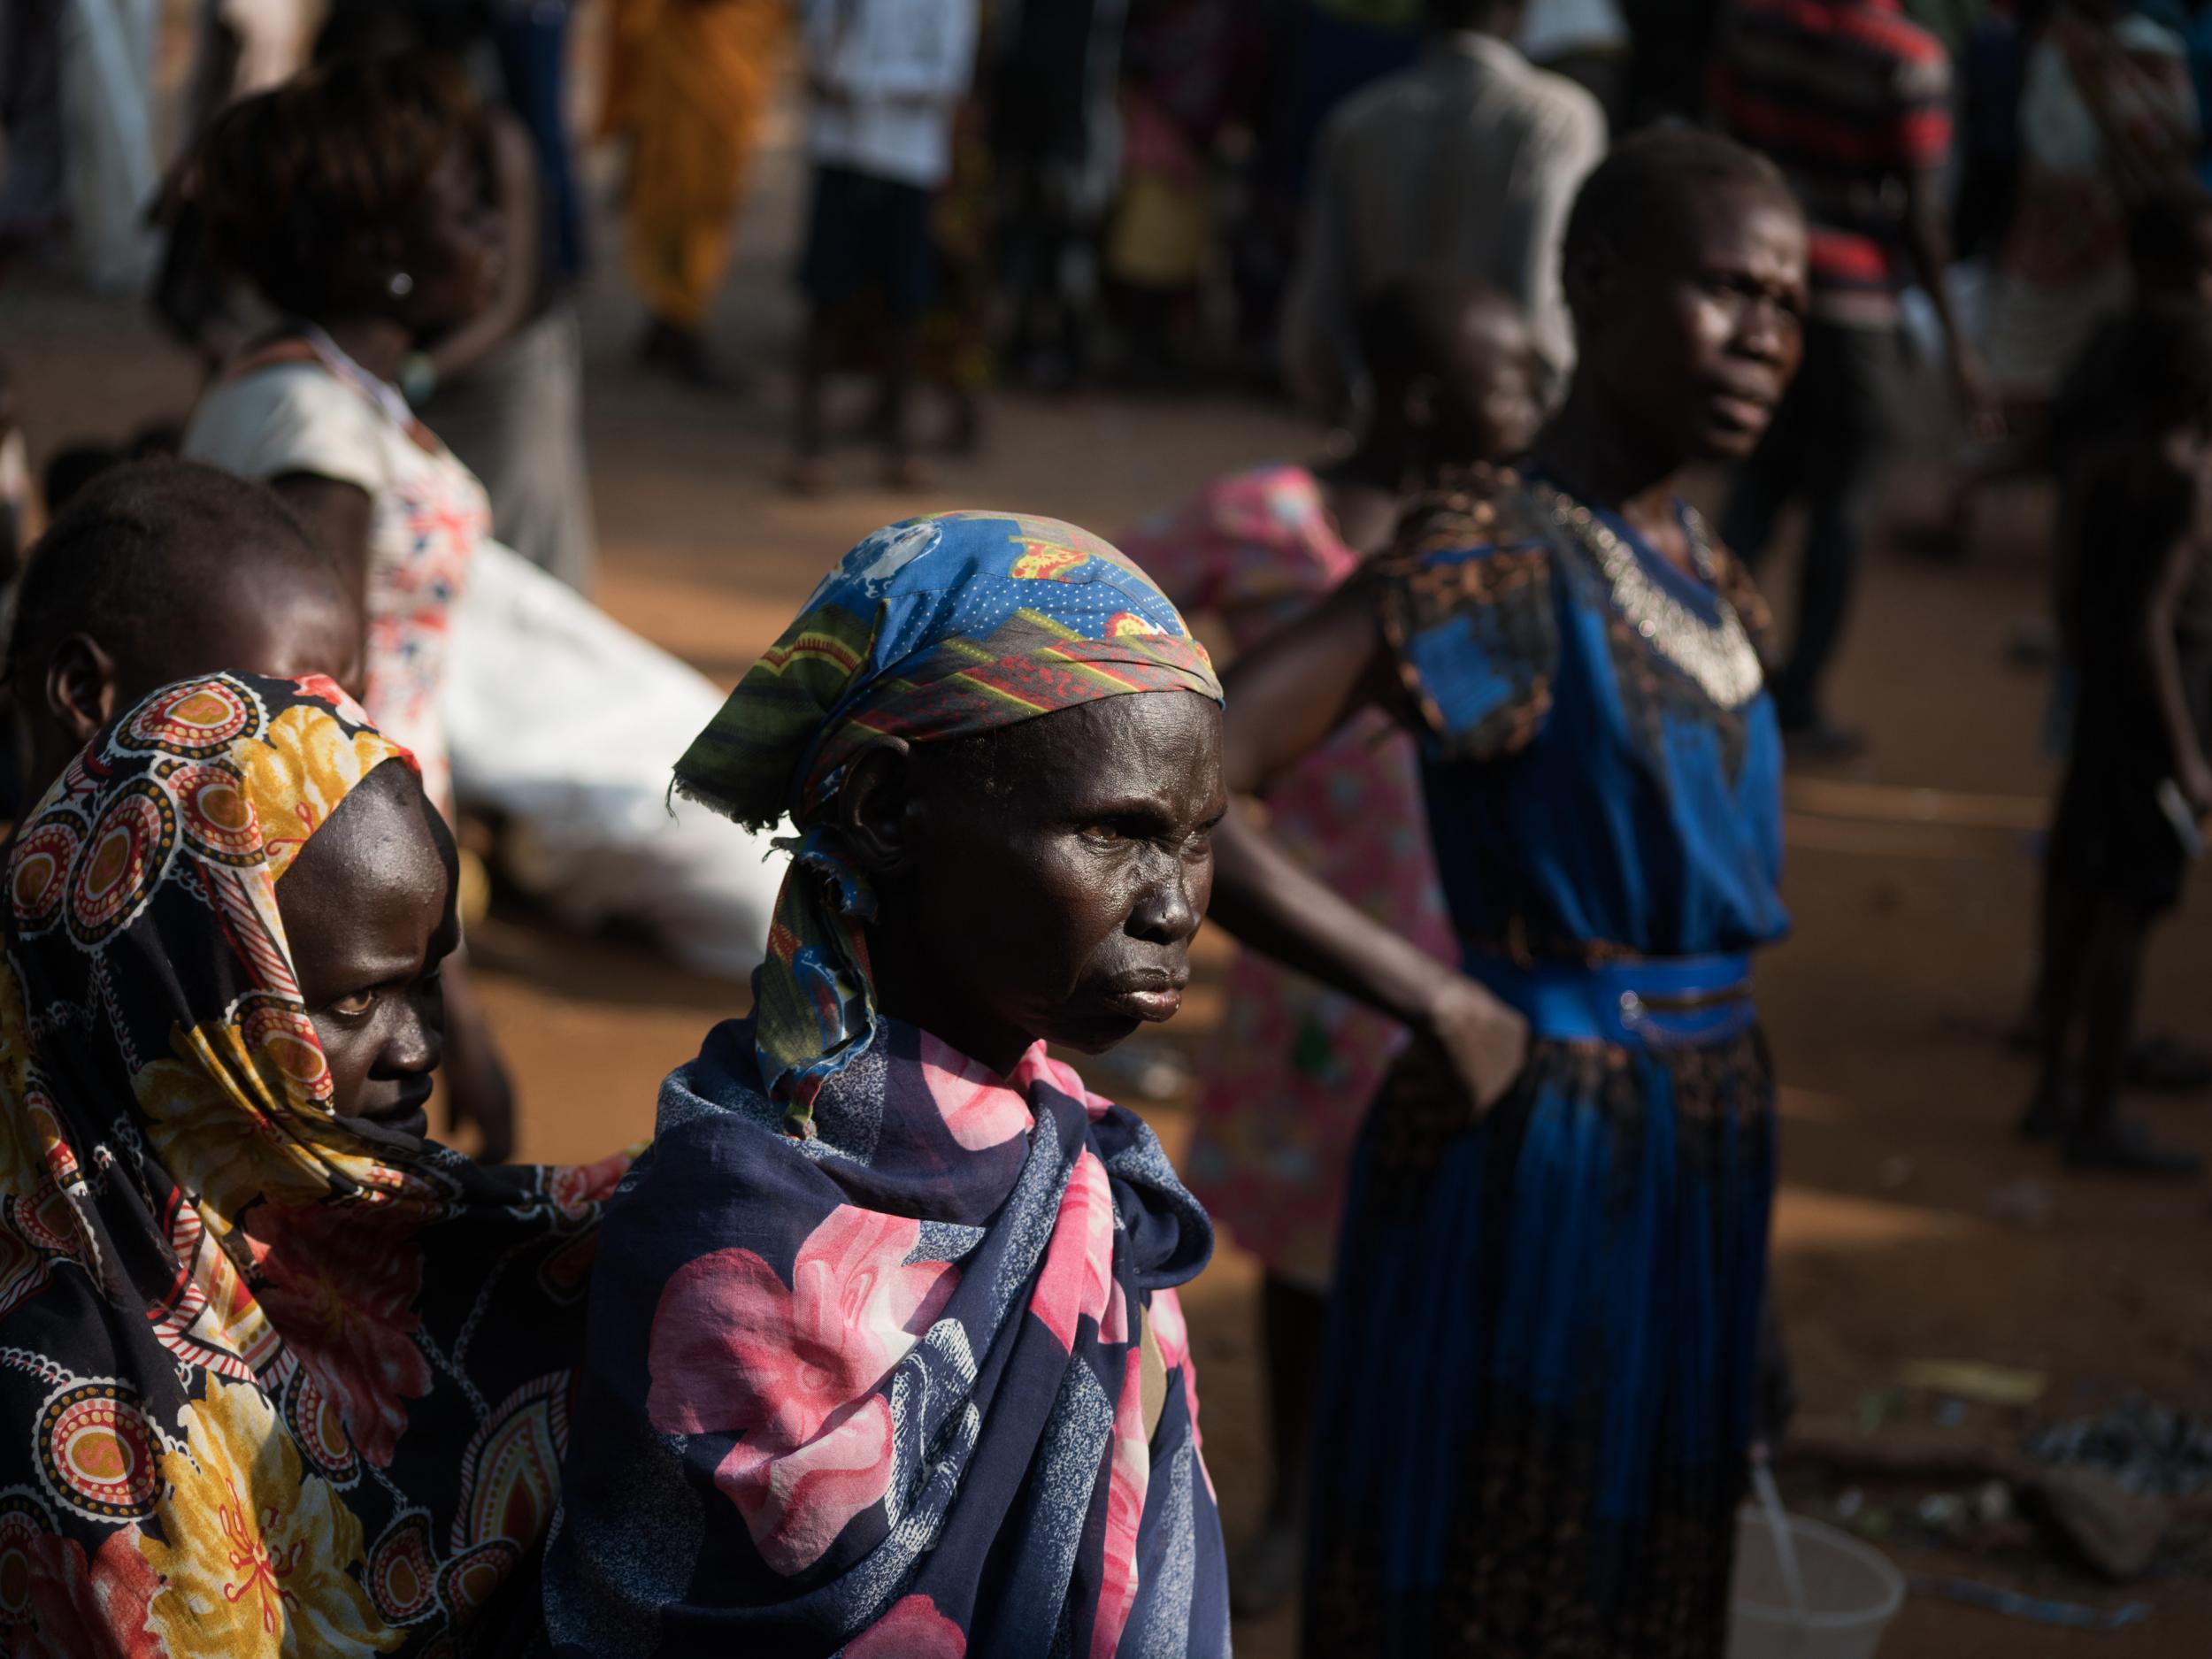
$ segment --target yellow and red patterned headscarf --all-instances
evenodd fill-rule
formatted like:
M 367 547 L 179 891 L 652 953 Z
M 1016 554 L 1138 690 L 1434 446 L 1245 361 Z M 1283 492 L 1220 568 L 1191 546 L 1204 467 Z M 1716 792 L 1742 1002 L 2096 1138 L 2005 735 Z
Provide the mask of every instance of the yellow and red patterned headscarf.
M 413 764 L 334 684 L 216 675 L 165 688 L 122 717 L 73 764 L 18 832 L 7 863 L 6 972 L 0 975 L 0 1418 L 23 1427 L 0 1451 L 0 1633 L 11 1651 L 161 1655 L 424 1653 L 486 1613 L 549 1523 L 600 1203 L 625 1161 L 580 1170 L 480 1169 L 450 1148 L 334 1115 L 328 1066 L 296 985 L 276 894 L 299 850 L 362 781 L 384 764 Z

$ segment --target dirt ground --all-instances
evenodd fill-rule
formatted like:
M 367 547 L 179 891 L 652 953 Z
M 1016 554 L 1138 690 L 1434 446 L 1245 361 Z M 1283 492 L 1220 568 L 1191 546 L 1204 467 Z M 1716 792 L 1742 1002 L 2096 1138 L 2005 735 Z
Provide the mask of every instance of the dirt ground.
M 2010 1134 L 2028 1072 L 1997 1043 L 2029 973 L 2036 830 L 2052 778 L 2039 750 L 2042 680 L 2004 666 L 2007 626 L 2042 604 L 2040 501 L 2031 493 L 2001 503 L 1966 569 L 1917 564 L 1887 545 L 1875 549 L 1835 702 L 1875 740 L 1863 762 L 1791 782 L 1787 889 L 1798 931 L 1762 970 L 1787 1130 L 1774 1250 L 1781 1306 L 1808 1414 L 1935 1413 L 1938 1402 L 1892 1392 L 1903 1361 L 1977 1360 L 2045 1374 L 2046 1392 L 2024 1410 L 1970 1406 L 1969 1421 L 2004 1431 L 2093 1409 L 2131 1388 L 2196 1411 L 2212 1410 L 2212 1217 L 2204 1185 L 2149 1188 L 2068 1175 Z M 772 638 L 823 568 L 868 528 L 922 508 L 980 504 L 1045 511 L 1111 533 L 1231 465 L 1310 453 L 1319 434 L 1281 412 L 1243 401 L 999 398 L 985 457 L 945 468 L 941 489 L 918 498 L 879 493 L 865 451 L 847 452 L 841 493 L 802 502 L 778 490 L 797 311 L 785 280 L 798 229 L 800 169 L 784 133 L 764 164 L 717 328 L 719 347 L 756 377 L 749 396 L 710 398 L 641 378 L 628 355 L 640 319 L 620 280 L 618 243 L 603 234 L 598 278 L 585 296 L 594 487 L 603 538 L 603 601 L 618 616 L 726 683 Z M 494 1015 L 522 1092 L 526 1156 L 580 1159 L 649 1133 L 657 1083 L 745 993 L 673 970 L 628 945 L 567 936 L 526 916 L 497 913 L 475 941 Z M 2114 1635 L 2067 1632 L 1914 1595 L 1882 1650 L 1888 1659 L 2029 1659 L 2080 1653 L 2141 1659 L 2212 1654 L 2212 1587 L 2200 1551 L 2128 1591 L 2113 1591 L 2016 1543 L 1932 1551 L 1907 1524 L 1881 1540 L 1911 1571 L 1955 1574 L 2102 1607 L 2142 1600 L 2150 1617 Z M 195 375 L 133 308 L 85 299 L 33 271 L 0 280 L 0 337 L 36 452 L 188 407 Z M 1263 1484 L 1253 1263 L 1231 1246 L 1187 1295 L 1206 1389 L 1208 1448 L 1233 1544 L 1252 1526 Z M 2212 967 L 2212 892 L 2203 881 L 2158 943 L 2148 987 L 2150 1024 L 2211 1037 L 2203 988 Z M 1210 933 L 1202 955 L 1212 979 L 1161 1042 L 1187 1048 L 1215 1013 L 1225 944 Z M 2207 1105 L 2142 1102 L 2162 1133 L 2212 1155 Z M 1896 480 L 1895 518 L 1927 511 L 1941 484 L 1922 447 Z M 1239 1631 L 1240 1651 L 1263 1659 L 1294 1651 L 1287 1617 Z M 1819 1515 L 1840 1484 L 1799 1476 L 1792 1495 Z M 1172 1148 L 1189 1129 L 1173 1098 L 1149 1109 Z M 1870 1499 L 1893 1510 L 1939 1485 Z

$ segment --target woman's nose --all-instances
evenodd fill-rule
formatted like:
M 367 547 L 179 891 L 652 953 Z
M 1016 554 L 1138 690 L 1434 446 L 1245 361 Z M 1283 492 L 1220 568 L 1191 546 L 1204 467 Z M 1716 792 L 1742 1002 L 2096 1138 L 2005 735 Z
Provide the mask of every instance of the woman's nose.
M 434 991 L 410 999 L 407 1015 L 387 1045 L 382 1058 L 387 1072 L 402 1075 L 419 1075 L 436 1071 L 443 1058 L 443 1007 L 442 999 Z
M 1201 874 L 1180 856 L 1164 856 L 1154 862 L 1144 893 L 1133 910 L 1128 929 L 1133 936 L 1152 942 L 1171 944 L 1184 942 L 1196 933 L 1202 914 L 1192 894 Z
M 1770 362 L 1780 362 L 1786 354 L 1786 333 L 1796 326 L 1794 317 L 1780 303 L 1768 297 L 1753 300 L 1746 308 L 1739 337 L 1739 347 L 1747 354 Z

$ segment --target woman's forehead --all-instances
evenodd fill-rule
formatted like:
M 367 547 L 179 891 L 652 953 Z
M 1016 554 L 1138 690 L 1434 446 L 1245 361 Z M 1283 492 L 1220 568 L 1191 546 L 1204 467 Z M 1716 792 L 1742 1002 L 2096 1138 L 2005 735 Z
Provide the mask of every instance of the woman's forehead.
M 996 782 L 1010 784 L 1041 803 L 1172 796 L 1211 787 L 1219 775 L 1220 706 L 1191 692 L 1151 692 L 1099 699 L 990 731 L 956 746 L 960 757 L 956 772 L 987 768 Z
M 1755 264 L 1778 264 L 1802 268 L 1807 257 L 1808 230 L 1801 210 L 1782 188 L 1732 182 L 1686 193 L 1681 213 L 1671 217 L 1676 233 L 1669 241 L 1674 258 L 1697 267 L 1738 267 Z

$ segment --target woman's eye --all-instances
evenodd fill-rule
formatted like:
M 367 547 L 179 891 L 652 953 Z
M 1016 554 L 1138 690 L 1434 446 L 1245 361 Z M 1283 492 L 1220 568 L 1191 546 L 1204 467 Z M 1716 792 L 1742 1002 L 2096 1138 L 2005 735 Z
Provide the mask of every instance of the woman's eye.
M 374 1008 L 377 997 L 373 990 L 363 990 L 338 998 L 329 1004 L 330 1011 L 343 1018 L 360 1018 Z
M 1085 840 L 1102 846 L 1117 844 L 1127 839 L 1119 828 L 1110 824 L 1093 824 L 1084 827 L 1079 833 Z

